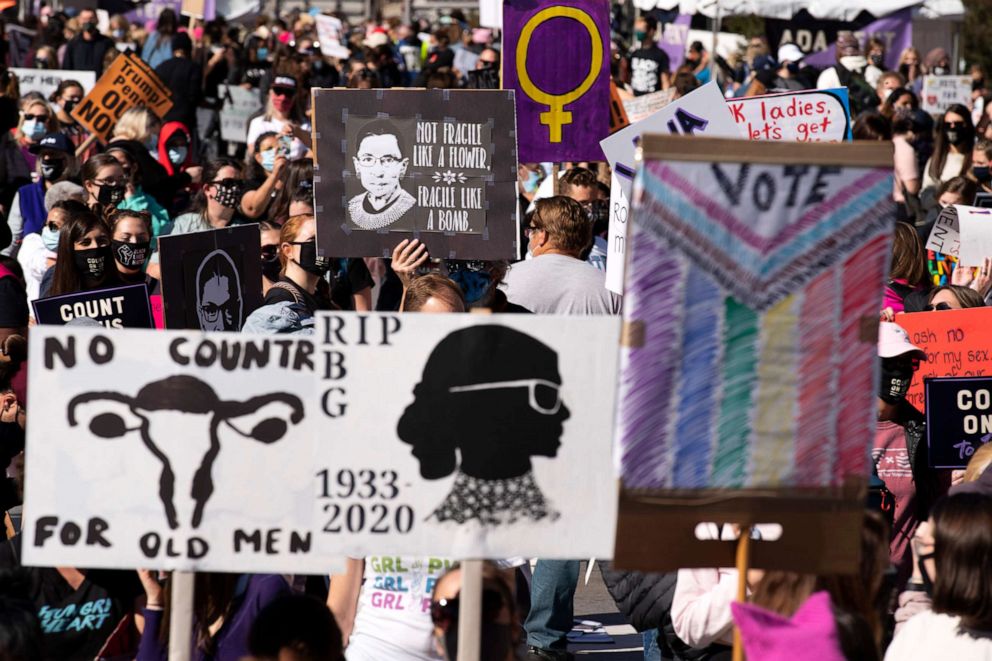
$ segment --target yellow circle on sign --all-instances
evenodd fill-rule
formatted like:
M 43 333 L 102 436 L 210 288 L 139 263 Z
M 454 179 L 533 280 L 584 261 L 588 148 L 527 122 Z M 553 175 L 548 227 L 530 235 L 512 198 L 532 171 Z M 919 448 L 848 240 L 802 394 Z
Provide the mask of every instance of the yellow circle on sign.
M 522 90 L 527 96 L 539 104 L 548 106 L 550 111 L 541 113 L 540 118 L 542 124 L 549 126 L 550 132 L 550 142 L 561 142 L 561 129 L 562 125 L 571 123 L 571 113 L 564 110 L 564 106 L 581 98 L 593 85 L 599 76 L 603 59 L 603 43 L 596 23 L 586 12 L 578 8 L 563 6 L 553 6 L 540 11 L 530 18 L 522 29 L 515 54 L 517 76 Z M 592 48 L 589 73 L 579 85 L 571 91 L 558 95 L 548 93 L 536 86 L 530 78 L 527 69 L 527 54 L 531 38 L 536 28 L 543 23 L 554 18 L 568 18 L 578 21 L 590 34 Z

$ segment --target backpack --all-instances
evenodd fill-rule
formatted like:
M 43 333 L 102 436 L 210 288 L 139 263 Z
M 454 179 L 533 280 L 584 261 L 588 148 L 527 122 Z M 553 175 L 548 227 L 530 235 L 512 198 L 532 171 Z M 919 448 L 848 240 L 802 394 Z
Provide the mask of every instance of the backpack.
M 852 121 L 863 112 L 877 107 L 879 102 L 877 93 L 867 82 L 861 73 L 853 72 L 840 65 L 835 65 L 834 67 L 841 85 L 848 89 L 849 102 Z

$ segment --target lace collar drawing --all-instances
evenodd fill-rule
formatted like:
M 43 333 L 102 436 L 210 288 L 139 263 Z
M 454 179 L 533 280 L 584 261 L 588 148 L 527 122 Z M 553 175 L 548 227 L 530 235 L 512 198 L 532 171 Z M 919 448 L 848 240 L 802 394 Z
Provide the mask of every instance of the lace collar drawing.
M 430 516 L 441 522 L 452 521 L 462 524 L 474 519 L 485 525 L 512 524 L 521 520 L 538 521 L 546 520 L 553 521 L 559 518 L 560 513 L 552 508 L 536 483 L 532 472 L 513 478 L 498 480 L 486 480 L 466 475 L 459 471 L 450 492 L 444 501 Z
M 413 207 L 416 201 L 414 197 L 402 189 L 398 189 L 396 197 L 380 210 L 376 211 L 368 203 L 368 194 L 364 193 L 351 199 L 348 204 L 349 215 L 352 222 L 363 229 L 371 230 L 384 228 L 399 220 L 405 213 Z

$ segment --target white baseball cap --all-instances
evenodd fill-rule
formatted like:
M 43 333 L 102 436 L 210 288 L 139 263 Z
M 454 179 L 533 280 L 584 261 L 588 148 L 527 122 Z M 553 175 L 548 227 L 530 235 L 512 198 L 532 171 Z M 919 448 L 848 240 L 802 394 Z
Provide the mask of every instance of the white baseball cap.
M 800 62 L 806 55 L 801 51 L 797 45 L 790 43 L 782 45 L 779 49 L 777 59 L 780 64 L 784 64 L 788 62 Z
M 890 358 L 910 353 L 916 353 L 923 360 L 928 360 L 925 351 L 912 344 L 907 332 L 896 323 L 882 321 L 879 325 L 878 348 L 878 356 L 882 358 Z

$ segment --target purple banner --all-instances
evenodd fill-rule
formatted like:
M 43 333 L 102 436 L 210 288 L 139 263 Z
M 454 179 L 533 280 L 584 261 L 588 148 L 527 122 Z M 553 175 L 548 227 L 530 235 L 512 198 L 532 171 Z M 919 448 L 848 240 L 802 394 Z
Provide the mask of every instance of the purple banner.
M 609 4 L 598 0 L 564 0 L 551 4 L 537 0 L 506 0 L 504 4 L 504 88 L 515 90 L 517 120 L 518 156 L 520 162 L 604 160 L 598 143 L 609 135 Z
M 827 67 L 836 63 L 836 52 L 834 43 L 838 29 L 851 29 L 850 24 L 845 25 L 832 21 L 820 21 L 811 20 L 799 22 L 787 22 L 777 41 L 771 38 L 770 43 L 796 43 L 804 52 L 811 53 L 803 60 L 812 66 Z M 912 9 L 905 9 L 885 16 L 852 31 L 864 48 L 870 37 L 876 37 L 886 44 L 885 64 L 887 69 L 897 70 L 899 57 L 903 49 L 912 45 Z
M 680 14 L 674 22 L 665 24 L 663 29 L 662 36 L 657 45 L 666 53 L 669 59 L 671 72 L 675 72 L 682 64 L 685 58 L 685 54 L 688 44 L 688 37 L 692 18 L 692 14 Z

